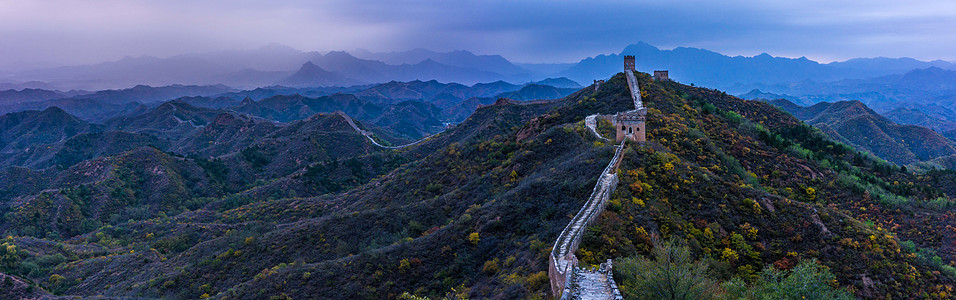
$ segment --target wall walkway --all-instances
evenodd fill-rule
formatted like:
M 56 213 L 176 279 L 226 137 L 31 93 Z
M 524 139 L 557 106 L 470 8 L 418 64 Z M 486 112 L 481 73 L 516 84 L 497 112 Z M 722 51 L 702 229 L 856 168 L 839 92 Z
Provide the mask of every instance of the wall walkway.
M 599 177 L 587 201 L 560 234 L 554 245 L 549 258 L 549 274 L 553 296 L 562 299 L 624 299 L 613 280 L 612 261 L 608 260 L 597 269 L 580 268 L 575 254 L 587 225 L 591 225 L 604 210 L 611 194 L 618 184 L 617 167 L 621 161 L 626 140 L 616 146 L 614 155 Z M 415 145 L 433 136 L 431 135 L 411 143 L 397 146 L 385 146 L 374 140 L 371 132 L 360 129 L 348 115 L 340 111 L 336 113 L 342 116 L 352 128 L 367 138 L 376 146 L 388 149 L 397 149 Z M 644 108 L 636 78 L 633 72 L 626 71 L 625 73 L 634 106 L 636 111 Z M 598 114 L 585 117 L 585 124 L 596 137 L 603 140 L 610 140 L 601 136 L 596 127 Z M 555 100 L 540 100 L 527 102 L 509 101 L 522 105 L 548 103 Z
M 593 223 L 605 208 L 611 194 L 615 189 L 618 183 L 617 168 L 622 157 L 626 139 L 616 147 L 614 155 L 600 176 L 588 200 L 560 234 L 553 247 L 549 260 L 549 277 L 551 282 L 552 292 L 555 298 L 566 299 L 624 299 L 613 279 L 612 262 L 610 259 L 598 269 L 578 268 L 578 261 L 574 253 L 578 247 L 586 227 Z M 636 111 L 644 108 L 634 72 L 626 71 L 628 85 Z M 596 119 L 598 115 L 592 115 L 585 118 L 585 124 L 596 137 L 604 140 L 608 140 L 596 131 Z
M 432 135 L 426 136 L 416 141 L 407 144 L 395 146 L 386 146 L 379 143 L 372 137 L 373 133 L 372 132 L 360 129 L 354 122 L 352 118 L 340 110 L 335 113 L 343 117 L 351 127 L 361 134 L 367 138 L 375 145 L 382 148 L 389 149 L 398 149 L 407 147 L 415 145 L 420 143 L 438 134 L 437 133 Z

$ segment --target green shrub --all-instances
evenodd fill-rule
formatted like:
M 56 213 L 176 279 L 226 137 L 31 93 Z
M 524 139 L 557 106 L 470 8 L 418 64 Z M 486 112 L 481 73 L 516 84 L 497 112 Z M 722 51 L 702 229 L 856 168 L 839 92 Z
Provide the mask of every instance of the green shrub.
M 616 280 L 620 283 L 620 288 L 627 298 L 644 299 L 710 299 L 718 289 L 716 282 L 707 277 L 707 268 L 705 264 L 694 260 L 688 247 L 682 245 L 682 241 L 672 239 L 664 242 L 655 242 L 652 252 L 653 259 L 642 257 L 634 257 L 619 259 L 614 268 Z
M 764 269 L 761 275 L 753 285 L 749 286 L 741 278 L 735 278 L 723 284 L 724 294 L 719 298 L 728 299 L 854 299 L 850 293 L 843 289 L 835 288 L 830 285 L 837 278 L 828 270 L 814 259 L 802 261 L 789 271 L 781 271 L 772 267 Z

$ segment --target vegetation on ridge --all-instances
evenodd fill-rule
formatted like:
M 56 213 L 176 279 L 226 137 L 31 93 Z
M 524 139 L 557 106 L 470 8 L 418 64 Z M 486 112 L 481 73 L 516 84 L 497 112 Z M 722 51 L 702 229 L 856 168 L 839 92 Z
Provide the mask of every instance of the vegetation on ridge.
M 203 147 L 203 154 L 183 155 L 146 146 L 109 156 L 83 160 L 58 170 L 6 169 L 0 173 L 3 243 L 0 271 L 56 295 L 177 298 L 377 298 L 466 296 L 472 298 L 550 298 L 547 258 L 555 238 L 581 206 L 613 152 L 612 144 L 594 137 L 583 125 L 585 116 L 632 109 L 624 77 L 619 73 L 596 90 L 587 87 L 557 102 L 525 105 L 502 102 L 479 109 L 462 123 L 414 147 L 394 150 L 375 148 L 337 115 L 318 115 L 277 127 L 251 119 L 210 114 L 201 138 L 176 141 L 168 147 Z M 945 226 L 953 220 L 952 173 L 934 172 L 917 175 L 828 139 L 823 133 L 766 103 L 741 100 L 717 91 L 652 80 L 647 74 L 638 74 L 648 109 L 648 143 L 628 145 L 619 172 L 620 184 L 598 222 L 588 229 L 577 256 L 586 265 L 614 257 L 624 293 L 634 296 L 628 265 L 665 248 L 653 245 L 653 236 L 685 239 L 687 247 L 674 250 L 717 294 L 751 298 L 762 297 L 744 290 L 772 293 L 799 283 L 812 284 L 827 295 L 842 296 L 841 289 L 860 297 L 951 297 L 953 281 L 953 232 Z M 609 124 L 601 122 L 598 130 L 610 135 Z
M 952 218 L 949 204 L 937 205 L 938 198 L 948 199 L 940 184 L 906 172 L 900 168 L 830 140 L 822 133 L 764 102 L 740 100 L 717 91 L 690 87 L 671 82 L 653 81 L 642 73 L 641 86 L 648 108 L 648 144 L 629 146 L 619 170 L 620 186 L 612 196 L 607 210 L 585 234 L 578 256 L 584 263 L 596 264 L 606 259 L 648 254 L 652 251 L 651 236 L 657 234 L 667 239 L 673 236 L 684 238 L 694 256 L 708 263 L 712 278 L 721 281 L 737 278 L 753 286 L 760 277 L 760 271 L 772 265 L 780 270 L 789 270 L 801 262 L 815 259 L 831 269 L 839 283 L 862 297 L 904 297 L 915 294 L 933 298 L 947 298 L 956 274 L 950 273 L 953 258 L 935 258 L 935 264 L 920 257 L 935 256 L 904 246 L 909 239 L 922 247 L 949 249 L 949 245 L 939 243 L 938 238 L 953 235 L 940 222 L 922 222 L 923 218 Z

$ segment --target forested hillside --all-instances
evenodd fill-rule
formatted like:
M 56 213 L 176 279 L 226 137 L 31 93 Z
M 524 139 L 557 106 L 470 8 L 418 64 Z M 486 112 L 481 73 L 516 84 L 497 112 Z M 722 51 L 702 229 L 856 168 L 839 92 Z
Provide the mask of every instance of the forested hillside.
M 57 169 L 5 168 L 0 174 L 0 245 L 0 272 L 16 279 L 2 297 L 47 293 L 58 295 L 189 299 L 204 298 L 397 298 L 404 294 L 430 297 L 461 296 L 472 298 L 550 298 L 547 258 L 556 237 L 588 197 L 598 175 L 613 154 L 613 145 L 594 137 L 583 124 L 586 116 L 634 109 L 624 75 L 619 73 L 595 90 L 592 85 L 556 101 L 531 104 L 503 99 L 482 107 L 456 125 L 413 146 L 397 149 L 376 147 L 337 114 L 318 114 L 281 124 L 228 111 L 170 102 L 139 118 L 109 123 L 109 129 L 135 128 L 138 134 L 163 136 L 159 141 L 143 140 L 129 151 L 97 150 L 93 141 L 67 139 L 60 153 L 71 153 Z M 650 255 L 656 240 L 684 240 L 688 256 L 706 266 L 707 281 L 720 282 L 708 296 L 725 296 L 760 284 L 762 270 L 771 266 L 781 271 L 819 266 L 834 277 L 821 284 L 837 291 L 872 298 L 948 298 L 956 275 L 954 234 L 947 225 L 953 220 L 956 173 L 941 170 L 917 175 L 833 140 L 784 111 L 763 102 L 742 100 L 718 91 L 653 80 L 646 74 L 637 74 L 648 113 L 646 144 L 628 144 L 618 176 L 621 181 L 604 214 L 589 228 L 577 256 L 586 265 L 610 259 L 625 262 Z M 244 104 L 249 113 L 267 114 L 267 101 L 289 100 L 298 110 L 317 106 L 323 99 L 287 96 Z M 615 274 L 626 296 L 636 294 L 627 264 L 617 264 Z M 434 106 L 398 104 L 388 108 L 395 113 L 433 114 Z M 362 121 L 357 125 L 379 137 L 396 132 L 386 126 L 376 129 Z M 408 126 L 429 126 L 422 117 Z M 167 128 L 154 132 L 139 128 Z
M 870 152 L 879 157 L 900 165 L 904 165 L 916 162 L 931 160 L 935 158 L 956 154 L 956 144 L 941 134 L 928 128 L 914 125 L 904 125 L 898 124 L 878 114 L 864 104 L 858 101 L 844 101 L 832 103 L 823 102 L 807 107 L 803 107 L 782 99 L 777 99 L 769 102 L 791 113 L 798 118 L 818 128 L 836 141 L 850 145 L 860 150 Z

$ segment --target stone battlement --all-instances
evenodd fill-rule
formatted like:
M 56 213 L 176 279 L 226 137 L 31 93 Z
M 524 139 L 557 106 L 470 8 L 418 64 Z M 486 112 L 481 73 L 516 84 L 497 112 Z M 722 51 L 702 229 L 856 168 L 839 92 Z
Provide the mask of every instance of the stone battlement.
M 625 72 L 631 71 L 630 72 L 636 71 L 635 70 L 635 56 L 631 55 L 625 55 L 624 58 L 624 68 Z
M 580 241 L 587 226 L 593 223 L 605 208 L 611 194 L 616 188 L 618 181 L 616 173 L 616 168 L 622 156 L 625 143 L 621 143 L 617 148 L 614 156 L 601 174 L 588 200 L 558 237 L 552 250 L 549 261 L 549 275 L 553 294 L 556 298 L 560 295 L 569 296 L 565 291 L 570 287 L 569 281 L 573 280 L 573 274 L 578 265 L 578 261 L 574 253 L 578 248 Z
M 605 80 L 594 80 L 593 87 L 594 85 L 594 92 L 597 92 L 602 84 L 605 83 Z
M 633 110 L 617 113 L 611 121 L 616 129 L 616 141 L 620 142 L 626 139 L 630 139 L 634 141 L 641 142 L 646 141 L 645 124 L 647 111 L 643 104 L 641 93 L 636 77 L 632 71 L 625 72 L 628 85 L 634 105 L 635 109 Z
M 636 79 L 633 73 L 633 56 L 625 56 L 625 68 L 628 68 L 628 60 L 630 60 L 631 71 L 626 71 L 629 89 L 636 109 L 611 115 L 592 115 L 585 118 L 585 124 L 596 137 L 604 139 L 596 130 L 596 118 L 610 119 L 617 130 L 617 145 L 614 156 L 600 175 L 588 200 L 567 225 L 556 240 L 549 257 L 549 277 L 553 294 L 556 299 L 602 298 L 611 299 L 623 299 L 613 279 L 612 264 L 611 259 L 601 266 L 600 270 L 590 270 L 579 268 L 575 252 L 578 248 L 587 226 L 591 225 L 604 210 L 611 195 L 618 185 L 617 170 L 622 158 L 627 139 L 643 142 L 645 138 L 644 129 L 647 111 L 642 102 Z
M 666 70 L 655 70 L 653 76 L 655 80 L 664 81 L 669 81 L 669 72 Z

